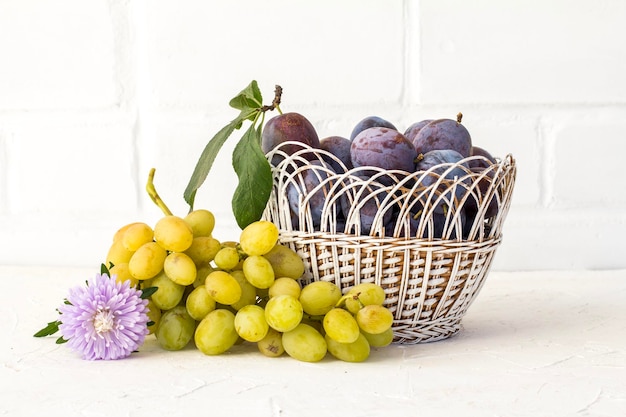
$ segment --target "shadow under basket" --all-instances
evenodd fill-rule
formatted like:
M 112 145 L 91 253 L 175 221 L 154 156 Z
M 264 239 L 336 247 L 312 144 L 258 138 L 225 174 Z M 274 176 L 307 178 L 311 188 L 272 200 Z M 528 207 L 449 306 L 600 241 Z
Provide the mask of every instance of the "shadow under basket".
M 327 152 L 289 141 L 266 155 L 272 166 L 274 186 L 263 218 L 274 222 L 279 228 L 279 242 L 294 249 L 304 261 L 306 271 L 300 280 L 302 285 L 319 280 L 335 282 L 345 294 L 355 284 L 370 282 L 380 285 L 386 293 L 385 306 L 394 314 L 394 343 L 409 344 L 441 340 L 452 336 L 461 329 L 461 320 L 483 286 L 502 238 L 502 228 L 509 209 L 516 176 L 516 163 L 511 154 L 494 162 L 481 157 L 469 157 L 455 164 L 440 164 L 428 170 L 413 173 L 383 170 L 373 167 L 347 168 L 338 158 Z M 294 152 L 294 145 L 302 148 Z

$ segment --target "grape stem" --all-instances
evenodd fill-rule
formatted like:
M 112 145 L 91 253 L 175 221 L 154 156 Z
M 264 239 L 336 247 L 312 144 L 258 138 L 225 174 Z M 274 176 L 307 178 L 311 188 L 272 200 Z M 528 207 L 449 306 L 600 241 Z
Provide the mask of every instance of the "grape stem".
M 152 168 L 149 173 L 148 180 L 146 186 L 146 190 L 151 199 L 162 211 L 166 216 L 172 215 L 172 213 L 167 206 L 160 197 L 157 192 L 153 182 L 155 172 L 155 168 Z

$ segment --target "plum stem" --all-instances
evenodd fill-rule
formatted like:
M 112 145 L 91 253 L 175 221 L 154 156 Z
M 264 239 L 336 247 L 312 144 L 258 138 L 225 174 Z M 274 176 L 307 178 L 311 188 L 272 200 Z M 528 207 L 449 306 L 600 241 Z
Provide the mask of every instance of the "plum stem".
M 282 114 L 280 107 L 281 99 L 283 90 L 281 86 L 277 85 L 275 87 L 275 95 L 271 105 L 265 105 L 260 108 L 261 112 L 271 111 L 275 109 L 280 113 L 278 114 Z
M 463 115 L 460 111 L 457 115 L 457 123 L 460 124 L 461 124 L 462 119 Z

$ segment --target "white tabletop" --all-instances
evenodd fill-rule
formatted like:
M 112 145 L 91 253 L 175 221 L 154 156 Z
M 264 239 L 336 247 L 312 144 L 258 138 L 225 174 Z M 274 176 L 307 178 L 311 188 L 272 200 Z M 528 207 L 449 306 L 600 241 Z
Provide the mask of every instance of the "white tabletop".
M 64 345 L 55 345 L 56 336 L 34 339 L 33 333 L 57 317 L 55 310 L 72 286 L 78 285 L 99 271 L 82 268 L 44 268 L 0 266 L 0 333 L 2 340 L 0 351 L 0 416 L 193 416 L 212 415 L 269 417 L 304 416 L 551 416 L 626 416 L 626 271 L 490 273 L 485 286 L 463 320 L 463 330 L 447 340 L 415 345 L 395 345 L 374 351 L 366 362 L 353 364 L 339 361 L 329 356 L 320 363 L 304 363 L 288 357 L 264 358 L 251 343 L 234 347 L 228 354 L 207 357 L 193 347 L 177 352 L 162 351 L 151 335 L 139 352 L 124 360 L 90 362 L 81 359 Z

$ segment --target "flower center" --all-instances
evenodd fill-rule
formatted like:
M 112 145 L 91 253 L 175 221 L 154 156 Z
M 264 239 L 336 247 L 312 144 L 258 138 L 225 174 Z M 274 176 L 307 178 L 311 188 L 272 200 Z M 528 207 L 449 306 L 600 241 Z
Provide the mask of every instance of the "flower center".
M 114 328 L 114 316 L 112 312 L 107 308 L 102 309 L 98 309 L 95 315 L 93 323 L 95 331 L 99 334 L 107 332 Z

